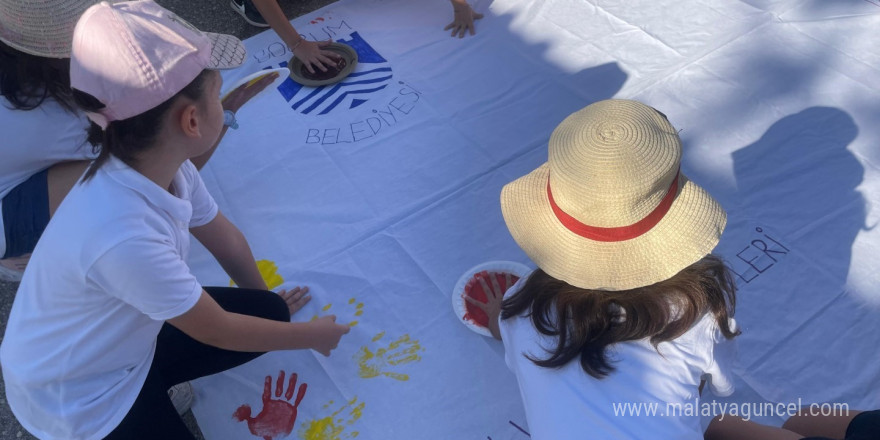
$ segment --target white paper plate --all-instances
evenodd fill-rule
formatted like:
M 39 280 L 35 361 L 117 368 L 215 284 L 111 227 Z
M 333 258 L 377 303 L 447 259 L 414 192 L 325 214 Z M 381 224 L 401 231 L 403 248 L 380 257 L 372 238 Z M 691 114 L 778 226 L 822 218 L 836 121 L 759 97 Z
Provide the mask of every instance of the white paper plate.
M 278 73 L 278 77 L 260 93 L 276 88 L 286 79 L 290 76 L 290 71 L 288 68 L 283 67 L 279 68 L 266 69 L 257 71 L 236 81 L 229 87 L 224 87 L 224 90 L 221 94 L 221 100 L 225 98 L 228 94 L 244 84 L 252 82 L 255 82 L 264 76 L 273 73 Z
M 453 290 L 452 295 L 452 303 L 453 311 L 461 322 L 471 330 L 477 333 L 489 337 L 493 337 L 487 328 L 478 325 L 464 318 L 467 311 L 464 296 L 464 291 L 467 284 L 474 275 L 482 271 L 495 272 L 507 272 L 521 278 L 529 274 L 532 270 L 527 266 L 520 263 L 509 261 L 492 261 L 480 264 L 468 270 L 460 277 Z

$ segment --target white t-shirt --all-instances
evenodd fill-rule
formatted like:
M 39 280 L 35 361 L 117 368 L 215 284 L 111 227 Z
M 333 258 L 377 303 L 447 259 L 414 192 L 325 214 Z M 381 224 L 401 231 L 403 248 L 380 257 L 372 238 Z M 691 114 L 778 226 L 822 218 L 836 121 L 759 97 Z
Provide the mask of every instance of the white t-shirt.
M 46 99 L 38 108 L 31 110 L 15 110 L 7 100 L 0 94 L 0 131 L 3 137 L 0 147 L 0 207 L 2 210 L 2 199 L 15 187 L 33 175 L 60 162 L 75 160 L 92 160 L 95 156 L 91 145 L 87 141 L 88 120 L 83 113 L 74 114 L 64 109 L 54 99 Z M 0 257 L 5 254 L 6 248 L 5 236 L 2 232 L 3 223 L 0 215 Z
M 189 247 L 189 228 L 208 224 L 219 211 L 191 161 L 183 163 L 173 181 L 174 196 L 112 156 L 90 181 L 75 186 L 62 203 L 36 247 L 15 298 L 0 353 L 7 399 L 14 414 L 26 429 L 43 439 L 100 439 L 113 430 L 130 410 L 145 380 L 155 352 L 156 337 L 164 321 L 186 313 L 197 301 L 203 289 L 185 264 Z
M 686 404 L 696 408 L 700 381 L 704 375 L 712 376 L 709 386 L 716 395 L 727 396 L 733 392 L 731 366 L 736 354 L 734 341 L 723 338 L 712 315 L 706 315 L 680 338 L 659 344 L 661 356 L 647 340 L 617 343 L 609 347 L 608 352 L 617 370 L 599 381 L 583 371 L 578 358 L 559 369 L 541 368 L 525 357 L 524 352 L 542 360 L 549 357 L 545 348 L 555 348 L 555 340 L 538 333 L 528 317 L 521 316 L 499 321 L 505 350 L 506 362 L 517 378 L 526 413 L 530 433 L 533 440 L 693 439 L 703 439 L 700 416 L 685 416 Z M 524 277 L 508 290 L 505 296 L 511 295 L 522 287 L 528 277 Z M 641 415 L 627 413 L 621 406 L 627 404 L 641 408 Z M 657 415 L 645 415 L 655 403 Z

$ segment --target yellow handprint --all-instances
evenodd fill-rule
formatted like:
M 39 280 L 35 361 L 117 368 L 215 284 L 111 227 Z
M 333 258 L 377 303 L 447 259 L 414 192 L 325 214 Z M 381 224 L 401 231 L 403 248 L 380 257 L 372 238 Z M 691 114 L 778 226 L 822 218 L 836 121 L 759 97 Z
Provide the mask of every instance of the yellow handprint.
M 281 276 L 277 274 L 278 267 L 275 263 L 269 260 L 259 260 L 255 262 L 259 271 L 269 290 L 271 290 L 283 284 L 284 280 Z M 235 282 L 230 279 L 230 286 L 235 286 Z
M 348 304 L 355 307 L 354 316 L 359 317 L 363 315 L 363 310 L 364 304 L 357 302 L 356 298 L 352 298 L 348 300 Z M 332 308 L 332 304 L 328 304 L 322 308 L 322 312 L 327 312 Z M 356 319 L 347 324 L 351 327 L 357 325 L 359 321 Z M 316 320 L 318 317 L 318 315 L 314 315 L 311 320 Z
M 409 380 L 409 375 L 384 370 L 386 366 L 395 366 L 420 361 L 419 352 L 424 351 L 417 340 L 412 340 L 407 333 L 389 344 L 387 348 L 378 348 L 374 354 L 368 346 L 362 346 L 355 358 L 359 366 L 359 375 L 363 378 L 373 378 L 382 375 L 401 381 Z M 385 332 L 380 332 L 371 341 L 376 342 L 384 337 Z
M 299 432 L 300 437 L 305 440 L 338 440 L 355 438 L 359 435 L 359 431 L 353 431 L 349 433 L 343 433 L 346 427 L 354 424 L 362 415 L 365 404 L 362 402 L 356 405 L 358 398 L 355 397 L 330 415 L 323 418 L 309 421 L 302 424 L 302 428 Z M 342 417 L 336 417 L 347 408 L 351 408 L 346 419 Z M 328 408 L 335 402 L 331 401 L 323 406 L 324 410 Z

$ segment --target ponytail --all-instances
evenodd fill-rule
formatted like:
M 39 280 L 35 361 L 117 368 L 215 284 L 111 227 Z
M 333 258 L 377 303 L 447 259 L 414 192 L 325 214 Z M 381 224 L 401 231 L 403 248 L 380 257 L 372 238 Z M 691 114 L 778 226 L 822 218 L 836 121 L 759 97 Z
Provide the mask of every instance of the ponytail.
M 138 154 L 153 147 L 162 125 L 162 120 L 173 104 L 179 97 L 183 96 L 195 101 L 202 97 L 204 90 L 204 85 L 208 70 L 203 70 L 194 80 L 175 95 L 152 109 L 132 117 L 123 120 L 111 121 L 104 130 L 97 157 L 90 166 L 82 178 L 84 182 L 89 180 L 108 159 L 111 154 L 130 166 L 136 163 Z M 88 93 L 73 89 L 73 99 L 80 108 L 87 112 L 98 112 L 106 106 L 97 99 Z

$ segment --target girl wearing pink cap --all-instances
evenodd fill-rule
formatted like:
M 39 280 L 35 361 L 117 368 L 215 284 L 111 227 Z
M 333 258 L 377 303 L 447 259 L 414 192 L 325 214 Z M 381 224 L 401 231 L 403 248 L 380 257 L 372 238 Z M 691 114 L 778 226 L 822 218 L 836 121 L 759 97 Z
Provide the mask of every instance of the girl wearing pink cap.
M 97 4 L 85 11 L 74 32 L 70 73 L 75 99 L 104 130 L 100 154 L 62 202 L 34 250 L 13 306 L 0 352 L 8 404 L 24 427 L 40 439 L 192 439 L 165 392 L 171 385 L 232 368 L 271 350 L 313 349 L 327 356 L 350 327 L 336 324 L 334 316 L 326 316 L 310 322 L 290 322 L 290 316 L 308 301 L 307 289 L 298 288 L 278 294 L 268 291 L 242 233 L 220 213 L 191 160 L 212 150 L 224 127 L 224 111 L 218 96 L 222 81 L 215 69 L 237 67 L 246 56 L 239 40 L 229 36 L 203 33 L 151 1 Z M 186 265 L 191 232 L 216 258 L 241 289 L 202 287 Z
M 96 155 L 101 136 L 100 129 L 90 123 L 84 114 L 74 107 L 69 81 L 71 40 L 74 26 L 80 15 L 98 0 L 0 0 L 0 118 L 0 130 L 5 135 L 0 147 L 0 213 L 0 280 L 18 281 L 41 234 L 63 198 L 80 177 Z M 269 84 L 271 79 L 233 92 L 224 102 L 224 107 L 234 112 L 253 96 Z M 199 169 L 212 154 L 213 150 L 192 160 Z

